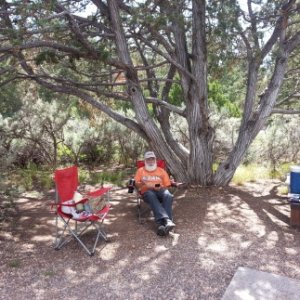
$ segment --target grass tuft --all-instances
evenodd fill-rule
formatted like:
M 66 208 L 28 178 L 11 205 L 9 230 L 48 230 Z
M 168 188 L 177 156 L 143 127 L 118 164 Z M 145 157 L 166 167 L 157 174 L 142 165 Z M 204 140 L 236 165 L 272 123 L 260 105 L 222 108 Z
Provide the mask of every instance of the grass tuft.
M 20 268 L 21 266 L 21 261 L 19 259 L 15 259 L 13 260 L 12 260 L 8 262 L 8 266 L 12 268 Z
M 51 269 L 47 270 L 46 269 L 43 273 L 43 275 L 47 277 L 51 277 L 55 276 L 55 272 Z

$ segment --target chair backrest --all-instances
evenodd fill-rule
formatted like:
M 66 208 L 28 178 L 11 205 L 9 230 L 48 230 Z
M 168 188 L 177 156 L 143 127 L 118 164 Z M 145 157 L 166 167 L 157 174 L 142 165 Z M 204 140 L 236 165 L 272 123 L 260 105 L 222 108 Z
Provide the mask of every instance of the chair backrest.
M 79 182 L 78 179 L 78 170 L 77 166 L 73 166 L 68 168 L 63 169 L 59 169 L 55 171 L 54 178 L 56 186 L 56 188 L 59 198 L 60 202 L 62 202 L 67 201 L 72 199 L 75 191 L 77 190 Z
M 166 162 L 163 160 L 157 160 L 157 166 L 161 168 L 166 169 Z M 138 160 L 136 163 L 136 167 L 139 168 L 144 167 L 145 165 L 145 164 L 144 160 Z

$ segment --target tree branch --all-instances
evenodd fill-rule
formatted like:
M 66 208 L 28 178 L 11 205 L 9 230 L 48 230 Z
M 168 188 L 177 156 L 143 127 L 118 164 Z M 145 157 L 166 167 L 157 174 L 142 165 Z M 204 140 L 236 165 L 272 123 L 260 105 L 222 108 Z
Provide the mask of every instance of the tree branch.
M 260 49 L 257 33 L 257 22 L 255 14 L 253 13 L 252 6 L 252 0 L 247 0 L 248 11 L 249 13 L 251 25 L 251 29 L 252 35 L 253 38 L 256 51 L 259 51 Z
M 286 30 L 286 28 L 288 17 L 288 13 L 293 5 L 295 1 L 296 0 L 290 0 L 287 4 L 283 5 L 281 9 L 281 15 L 276 22 L 276 23 L 275 27 L 271 36 L 267 42 L 262 49 L 261 54 L 262 59 L 268 54 L 280 36 L 282 32 L 282 31 Z
M 272 114 L 299 114 L 300 116 L 300 110 L 291 110 L 277 109 L 273 109 Z
M 153 50 L 157 53 L 163 57 L 177 68 L 180 72 L 184 74 L 190 78 L 196 83 L 197 83 L 197 78 L 187 70 L 183 67 L 182 67 L 180 63 L 179 63 L 175 60 L 168 54 L 161 51 L 158 47 L 154 45 L 149 41 L 142 36 L 140 34 L 137 38 L 142 41 Z
M 151 97 L 147 97 L 146 100 L 147 102 L 156 104 L 164 107 L 171 111 L 180 115 L 184 117 L 186 117 L 185 110 L 178 107 L 169 103 L 156 98 Z

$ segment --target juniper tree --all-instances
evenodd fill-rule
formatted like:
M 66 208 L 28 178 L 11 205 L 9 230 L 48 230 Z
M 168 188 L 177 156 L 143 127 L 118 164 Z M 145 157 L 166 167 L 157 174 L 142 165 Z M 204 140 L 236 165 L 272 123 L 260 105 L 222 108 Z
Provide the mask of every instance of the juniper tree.
M 289 69 L 289 58 L 299 58 L 300 33 L 299 29 L 299 4 L 296 0 L 282 1 L 247 1 L 246 7 L 241 7 L 239 1 L 169 0 L 126 1 L 119 0 L 65 1 L 61 0 L 31 1 L 9 1 L 1 0 L 1 44 L 0 49 L 3 79 L 2 83 L 13 80 L 31 80 L 58 93 L 73 95 L 97 108 L 139 135 L 167 162 L 170 170 L 177 179 L 200 185 L 225 185 L 229 183 L 236 169 L 243 159 L 247 150 L 258 133 L 266 123 L 279 101 L 280 88 Z M 223 79 L 236 70 L 232 66 L 239 66 L 243 87 L 239 90 L 242 97 L 240 104 L 241 124 L 234 144 L 222 161 L 217 161 L 219 167 L 213 172 L 213 152 L 215 132 L 210 120 L 212 112 L 209 103 L 209 81 L 219 78 Z M 188 144 L 184 145 L 178 142 L 173 134 L 174 130 L 170 121 L 172 115 L 186 120 Z M 122 106 L 133 110 L 135 116 L 129 117 L 118 110 Z M 177 102 L 170 96 L 176 85 L 181 98 Z

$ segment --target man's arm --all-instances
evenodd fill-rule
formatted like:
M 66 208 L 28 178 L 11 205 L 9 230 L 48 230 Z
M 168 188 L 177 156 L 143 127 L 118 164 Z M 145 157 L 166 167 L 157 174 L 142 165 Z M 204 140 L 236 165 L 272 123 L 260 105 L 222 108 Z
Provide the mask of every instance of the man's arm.
M 143 186 L 147 186 L 146 185 L 144 182 L 140 181 L 135 181 L 135 184 L 138 190 L 139 189 L 140 190 Z

